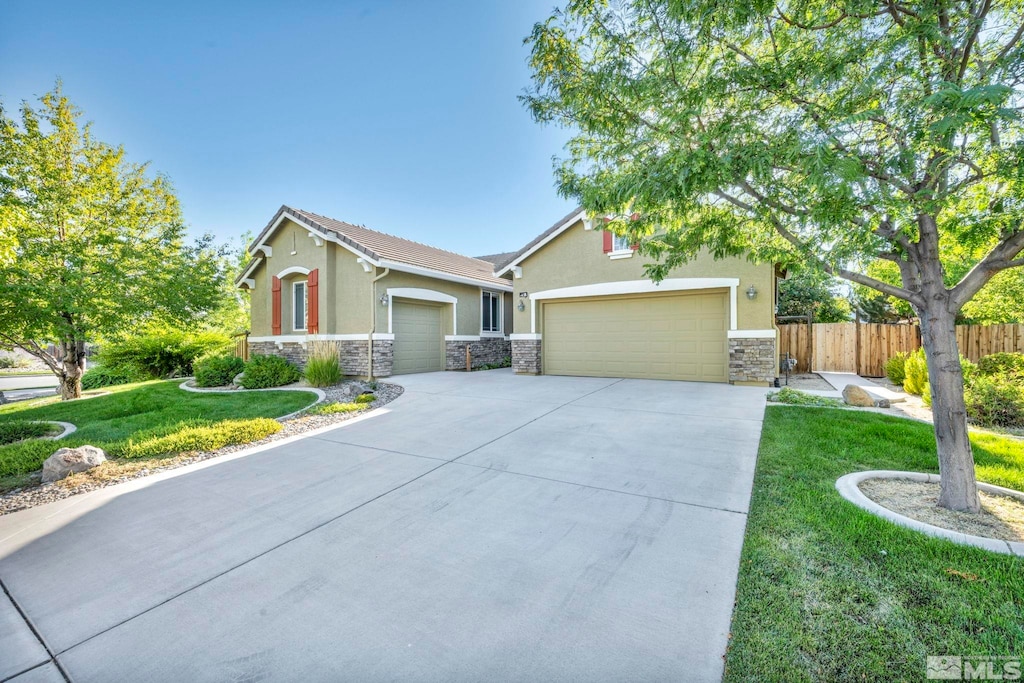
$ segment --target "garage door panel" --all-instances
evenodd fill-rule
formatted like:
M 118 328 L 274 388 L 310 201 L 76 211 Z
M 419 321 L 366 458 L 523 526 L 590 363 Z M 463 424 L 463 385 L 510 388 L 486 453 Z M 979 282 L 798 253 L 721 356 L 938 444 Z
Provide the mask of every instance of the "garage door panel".
M 395 301 L 392 313 L 392 325 L 395 336 L 394 351 L 393 374 L 403 374 L 439 371 L 443 369 L 442 322 L 442 307 Z
M 634 377 L 725 382 L 727 378 L 728 346 L 726 336 L 728 312 L 726 296 L 723 292 L 685 295 L 583 300 L 545 304 L 543 311 L 543 343 L 544 372 L 551 374 Z

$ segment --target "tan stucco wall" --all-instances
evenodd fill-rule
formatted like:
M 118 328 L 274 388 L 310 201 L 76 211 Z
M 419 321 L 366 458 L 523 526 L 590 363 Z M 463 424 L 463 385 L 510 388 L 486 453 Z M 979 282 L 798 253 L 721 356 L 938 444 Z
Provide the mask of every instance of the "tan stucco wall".
M 513 280 L 515 301 L 519 301 L 519 292 L 538 292 L 551 289 L 616 281 L 647 279 L 644 272 L 644 265 L 650 261 L 636 253 L 631 258 L 613 259 L 603 252 L 603 231 L 597 230 L 586 231 L 581 220 L 522 262 L 522 277 Z M 737 297 L 737 329 L 769 329 L 774 327 L 774 267 L 770 264 L 756 264 L 741 258 L 730 258 L 716 260 L 709 254 L 702 254 L 692 261 L 669 272 L 668 278 L 689 278 L 718 277 L 739 278 Z M 514 310 L 514 333 L 531 333 L 531 312 L 529 302 L 523 311 Z M 751 302 L 744 293 L 753 284 L 758 292 L 757 298 Z
M 392 270 L 389 274 L 376 283 L 376 297 L 383 295 L 388 288 L 417 288 L 437 291 L 457 298 L 457 335 L 480 335 L 481 315 L 481 291 L 488 288 L 436 279 Z M 387 309 L 379 305 L 375 309 L 377 317 L 376 332 L 387 332 Z M 443 329 L 445 335 L 452 334 L 451 306 L 446 305 Z
M 270 278 L 292 266 L 299 266 L 310 270 L 317 268 L 320 274 L 319 297 L 320 324 L 319 329 L 320 334 L 368 333 L 370 324 L 370 299 L 372 272 L 367 274 L 357 262 L 355 254 L 331 242 L 325 242 L 319 247 L 309 235 L 307 230 L 291 221 L 286 221 L 274 234 L 268 243 L 272 249 L 273 256 L 266 258 L 251 276 L 256 282 L 256 288 L 251 294 L 251 333 L 255 336 L 268 336 L 272 335 Z M 283 277 L 282 288 L 282 334 L 304 335 L 292 330 L 292 315 L 291 282 L 297 279 L 306 279 L 302 274 Z

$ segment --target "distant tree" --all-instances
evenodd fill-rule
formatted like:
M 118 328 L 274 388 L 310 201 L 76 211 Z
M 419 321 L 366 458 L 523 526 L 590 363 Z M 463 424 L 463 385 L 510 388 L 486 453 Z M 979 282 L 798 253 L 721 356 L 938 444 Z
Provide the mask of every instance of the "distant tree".
M 0 229 L 13 247 L 13 259 L 0 262 L 0 339 L 41 359 L 58 376 L 63 399 L 80 397 L 86 342 L 102 336 L 115 336 L 153 319 L 189 323 L 215 303 L 220 281 L 218 255 L 208 238 L 188 247 L 178 202 L 167 177 L 147 177 L 147 166 L 127 163 L 124 150 L 95 140 L 88 125 L 79 126 L 80 113 L 57 88 L 41 97 L 38 109 L 25 102 L 21 108 L 20 125 L 0 108 Z M 55 353 L 47 350 L 48 342 L 55 345 Z
M 250 323 L 250 305 L 249 290 L 241 290 L 233 284 L 235 276 L 240 273 L 250 258 L 246 248 L 252 240 L 252 233 L 245 233 L 238 242 L 232 242 L 221 247 L 222 255 L 219 260 L 219 267 L 223 276 L 216 304 L 201 320 L 203 326 L 210 330 L 223 332 L 230 335 L 238 334 L 248 330 Z
M 845 322 L 852 319 L 851 307 L 848 300 L 836 294 L 835 289 L 837 283 L 836 279 L 819 270 L 813 269 L 798 269 L 791 273 L 789 277 L 779 281 L 778 304 L 777 314 L 781 316 L 812 315 L 814 322 L 825 323 Z
M 746 254 L 761 261 L 795 260 L 909 303 L 920 320 L 929 373 L 941 483 L 939 505 L 953 510 L 980 511 L 955 330 L 956 316 L 998 272 L 1024 266 L 1024 4 L 1019 0 L 956 2 L 868 0 L 748 2 L 744 0 L 573 0 L 535 28 L 528 40 L 535 87 L 523 97 L 537 121 L 562 123 L 573 131 L 567 158 L 555 168 L 559 189 L 597 215 L 640 216 L 636 221 L 617 220 L 608 225 L 657 260 L 648 271 L 656 279 L 705 248 L 717 256 Z M 946 283 L 938 250 L 946 242 L 980 248 L 981 258 L 958 282 Z M 893 263 L 901 273 L 898 286 L 869 276 L 865 265 L 879 257 Z

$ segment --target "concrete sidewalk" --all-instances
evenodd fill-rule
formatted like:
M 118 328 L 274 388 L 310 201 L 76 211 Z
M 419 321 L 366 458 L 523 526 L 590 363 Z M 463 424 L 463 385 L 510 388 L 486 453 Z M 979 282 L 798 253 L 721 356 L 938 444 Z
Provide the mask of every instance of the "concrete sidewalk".
M 401 376 L 406 394 L 371 417 L 246 456 L 185 468 L 149 484 L 145 479 L 0 518 L 0 579 L 39 634 L 40 640 L 10 602 L 0 603 L 0 680 L 60 680 L 57 663 L 77 680 L 562 680 L 720 680 L 766 390 L 722 385 L 567 377 L 517 377 L 506 371 Z

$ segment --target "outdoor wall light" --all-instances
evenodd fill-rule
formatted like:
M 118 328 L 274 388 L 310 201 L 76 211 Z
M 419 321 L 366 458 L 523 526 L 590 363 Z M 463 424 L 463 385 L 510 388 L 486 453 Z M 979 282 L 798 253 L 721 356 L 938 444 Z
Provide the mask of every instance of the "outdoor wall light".
M 525 310 L 525 306 L 524 302 L 521 299 L 517 304 L 517 310 L 521 312 Z
M 387 294 L 385 293 L 385 294 L 381 295 L 380 299 L 379 299 L 381 306 L 387 307 L 389 302 L 389 298 Z
M 746 291 L 746 295 L 748 299 L 753 300 L 757 297 L 758 292 L 753 283 Z

